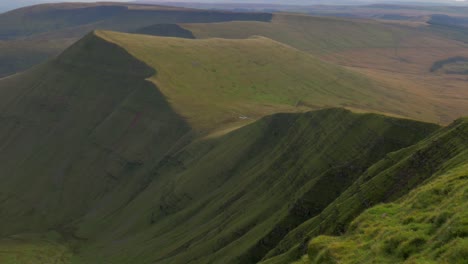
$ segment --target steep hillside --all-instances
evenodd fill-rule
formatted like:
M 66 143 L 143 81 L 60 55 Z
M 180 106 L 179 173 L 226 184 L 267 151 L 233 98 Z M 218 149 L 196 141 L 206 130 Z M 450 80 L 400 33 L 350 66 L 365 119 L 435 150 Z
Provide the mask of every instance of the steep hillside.
M 340 237 L 318 237 L 310 242 L 308 255 L 304 260 L 310 259 L 312 263 L 370 263 L 375 260 L 381 263 L 411 262 L 438 263 L 464 263 L 468 258 L 467 252 L 468 234 L 468 217 L 466 209 L 468 205 L 467 193 L 468 187 L 468 154 L 466 144 L 468 137 L 468 123 L 466 119 L 451 128 L 452 136 L 459 138 L 454 144 L 464 142 L 464 149 L 455 155 L 422 186 L 416 189 L 406 196 L 393 203 L 384 204 L 371 208 L 354 220 L 346 234 Z
M 174 38 L 167 38 L 102 31 L 97 31 L 97 35 L 123 47 L 130 53 L 153 68 L 156 72 L 150 79 L 168 99 L 176 111 L 186 118 L 191 125 L 198 130 L 210 130 L 224 124 L 231 126 L 237 123 L 246 123 L 265 115 L 277 112 L 293 112 L 328 107 L 348 107 L 356 110 L 377 112 L 422 119 L 433 114 L 430 101 L 423 100 L 410 93 L 404 93 L 398 90 L 387 90 L 363 76 L 321 61 L 305 53 L 286 45 L 261 37 L 239 40 L 211 39 L 197 40 Z
M 139 179 L 138 172 L 146 170 L 146 165 L 157 162 L 188 135 L 191 129 L 182 118 L 175 114 L 165 99 L 154 86 L 143 79 L 153 74 L 153 70 L 132 57 L 122 49 L 91 34 L 75 45 L 55 60 L 24 73 L 0 80 L 0 166 L 3 172 L 0 176 L 2 183 L 0 188 L 2 219 L 0 234 L 4 235 L 18 232 L 46 230 L 52 227 L 59 229 L 61 223 L 72 220 L 86 212 L 95 202 L 121 184 L 127 187 L 127 198 L 140 189 L 138 185 L 133 186 L 131 182 Z
M 312 263 L 372 263 L 376 262 L 383 263 L 411 262 L 426 263 L 464 263 L 468 258 L 468 217 L 467 213 L 468 201 L 467 197 L 468 183 L 468 164 L 465 157 L 464 163 L 440 173 L 423 186 L 415 190 L 408 195 L 394 203 L 380 205 L 368 210 L 353 221 L 347 233 L 341 237 L 320 237 L 313 239 L 309 245 L 308 256 Z
M 376 261 L 384 263 L 393 263 L 418 254 L 424 261 L 437 260 L 446 251 L 438 241 L 435 233 L 427 233 L 422 242 L 421 238 L 411 242 L 411 238 L 422 235 L 425 231 L 437 231 L 440 227 L 429 219 L 429 213 L 437 217 L 439 212 L 430 210 L 447 206 L 447 214 L 456 215 L 458 206 L 462 207 L 466 200 L 462 195 L 467 182 L 463 176 L 466 172 L 468 141 L 468 124 L 466 120 L 460 119 L 448 127 L 438 131 L 430 137 L 408 148 L 390 154 L 372 166 L 365 172 L 342 194 L 318 215 L 306 221 L 286 236 L 280 244 L 266 256 L 265 263 L 284 263 L 298 257 L 310 239 L 321 234 L 337 235 L 349 230 L 350 234 L 345 236 L 342 241 L 321 237 L 312 241 L 309 260 L 318 263 L 334 263 L 333 258 L 349 263 L 361 263 L 365 261 Z M 393 202 L 398 200 L 395 204 L 383 205 L 370 210 L 362 216 L 357 218 L 349 228 L 349 223 L 365 209 L 382 202 Z M 431 183 L 400 200 L 397 199 L 428 179 Z M 434 184 L 453 191 L 430 194 Z M 466 222 L 453 225 L 466 231 Z M 460 177 L 455 190 L 453 181 L 447 180 Z M 376 223 L 378 216 L 372 215 L 383 210 L 380 215 L 383 219 Z M 388 213 L 390 220 L 382 217 L 384 213 Z M 447 243 L 458 236 L 447 237 Z M 405 215 L 413 212 L 403 218 L 397 220 L 397 216 Z M 429 246 L 422 248 L 417 248 L 427 242 Z M 436 249 L 441 255 L 431 255 Z M 385 242 L 387 247 L 388 251 L 381 247 Z M 459 261 L 464 255 L 455 256 Z M 391 237 L 387 231 L 396 233 Z M 462 239 L 467 235 L 460 233 Z M 444 202 L 443 195 L 448 199 Z M 302 239 L 302 244 L 296 243 Z M 428 241 L 431 237 L 436 240 Z M 454 204 L 448 205 L 452 200 Z M 419 199 L 413 198 L 420 195 Z
M 412 144 L 437 129 L 435 125 L 395 119 L 371 114 L 359 115 L 340 109 L 328 109 L 304 114 L 278 114 L 266 118 L 219 138 L 195 142 L 177 154 L 169 156 L 154 167 L 148 176 L 151 182 L 144 191 L 128 204 L 114 212 L 101 205 L 84 218 L 79 226 L 76 236 L 89 239 L 89 243 L 82 248 L 81 261 L 87 263 L 94 259 L 101 259 L 113 263 L 256 263 L 292 229 L 319 212 L 353 182 L 368 167 L 387 153 Z

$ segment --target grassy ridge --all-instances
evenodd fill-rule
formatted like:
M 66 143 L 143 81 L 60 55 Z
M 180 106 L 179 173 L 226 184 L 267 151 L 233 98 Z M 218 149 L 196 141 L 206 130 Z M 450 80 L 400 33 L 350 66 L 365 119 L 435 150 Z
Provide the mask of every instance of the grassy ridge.
M 348 231 L 342 237 L 327 237 L 323 236 L 313 239 L 309 245 L 308 256 L 304 259 L 309 259 L 311 263 L 372 263 L 376 261 L 382 263 L 410 262 L 415 263 L 464 263 L 468 258 L 467 246 L 468 222 L 468 217 L 466 209 L 468 205 L 467 193 L 468 187 L 468 170 L 467 161 L 468 153 L 465 146 L 465 150 L 455 156 L 424 185 L 414 190 L 410 194 L 395 202 L 381 205 L 369 209 L 353 221 Z M 467 121 L 452 128 L 465 137 L 464 142 L 468 139 Z
M 183 28 L 176 24 L 155 24 L 157 25 L 153 25 L 141 28 L 134 31 L 133 33 L 140 34 L 152 35 L 157 36 L 173 37 L 188 38 L 193 39 L 195 38 L 191 32 Z
M 81 261 L 85 263 L 95 259 L 113 263 L 186 263 L 190 261 L 200 263 L 253 263 L 259 260 L 290 230 L 317 213 L 345 189 L 365 169 L 388 152 L 410 145 L 434 130 L 438 126 L 412 121 L 394 119 L 371 114 L 361 115 L 340 109 L 328 109 L 304 114 L 278 114 L 266 118 L 219 138 L 195 142 L 179 153 L 169 156 L 151 170 L 151 184 L 123 209 L 108 215 L 106 208 L 100 208 L 85 218 L 78 231 L 77 236 L 93 238 L 82 250 Z
M 466 165 L 466 148 L 468 143 L 466 135 L 467 124 L 465 120 L 460 120 L 446 128 L 440 130 L 430 137 L 409 148 L 387 155 L 384 159 L 372 166 L 364 173 L 341 195 L 319 215 L 310 219 L 293 231 L 289 233 L 276 249 L 271 251 L 267 257 L 271 258 L 264 263 L 283 263 L 299 257 L 301 250 L 301 245 L 295 244 L 300 238 L 304 239 L 302 246 L 306 245 L 309 239 L 321 234 L 341 234 L 346 230 L 349 223 L 365 209 L 381 202 L 391 202 L 408 193 L 415 187 L 430 178 L 443 174 L 456 165 Z M 273 257 L 283 252 L 280 256 Z M 439 206 L 435 202 L 433 206 Z

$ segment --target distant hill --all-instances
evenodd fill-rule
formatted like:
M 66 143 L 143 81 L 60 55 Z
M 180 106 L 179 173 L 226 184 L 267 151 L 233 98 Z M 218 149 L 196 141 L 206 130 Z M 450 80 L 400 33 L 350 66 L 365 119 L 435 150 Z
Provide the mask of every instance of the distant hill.
M 94 29 L 107 29 L 128 32 L 133 32 L 142 28 L 159 24 L 214 22 L 241 20 L 270 21 L 271 13 L 250 13 L 198 10 L 150 5 L 142 5 L 118 3 L 62 3 L 60 4 L 46 4 L 27 7 L 0 14 L 0 77 L 16 73 L 27 69 L 57 55 L 73 43 Z
M 274 14 L 270 23 L 241 21 L 214 23 L 180 24 L 180 26 L 190 31 L 197 38 L 211 38 L 215 37 L 231 39 L 247 38 L 251 36 L 263 36 L 284 43 L 300 50 L 311 54 L 329 63 L 341 65 L 365 75 L 387 89 L 394 91 L 405 91 L 409 94 L 414 94 L 421 99 L 434 99 L 433 106 L 426 108 L 435 110 L 433 115 L 416 111 L 412 113 L 420 120 L 424 120 L 446 124 L 468 113 L 468 106 L 464 101 L 468 96 L 468 92 L 465 88 L 468 80 L 464 75 L 452 76 L 448 74 L 441 74 L 431 73 L 430 69 L 434 63 L 454 57 L 468 57 L 468 38 L 463 30 L 454 30 L 449 27 L 433 27 L 426 24 L 413 23 L 388 22 L 371 20 L 312 16 L 297 14 L 281 14 Z M 414 99 L 412 104 L 420 100 Z

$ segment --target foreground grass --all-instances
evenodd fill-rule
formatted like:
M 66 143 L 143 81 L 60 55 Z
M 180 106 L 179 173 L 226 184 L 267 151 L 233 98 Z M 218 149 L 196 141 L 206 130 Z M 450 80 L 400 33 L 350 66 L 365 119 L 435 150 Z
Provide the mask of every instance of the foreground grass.
M 345 233 L 350 223 L 365 210 L 383 202 L 393 202 L 404 196 L 427 180 L 447 173 L 451 170 L 468 164 L 467 148 L 468 144 L 468 123 L 466 119 L 459 119 L 448 127 L 441 129 L 427 138 L 410 147 L 390 154 L 372 166 L 365 172 L 361 174 L 359 178 L 336 199 L 331 203 L 318 215 L 309 219 L 288 234 L 276 247 L 268 253 L 264 263 L 283 263 L 297 259 L 302 255 L 303 249 L 307 247 L 308 241 L 320 235 L 339 235 Z M 433 206 L 439 206 L 436 199 Z M 428 203 L 432 202 L 429 198 Z M 378 255 L 374 257 L 382 257 Z
M 35 234 L 19 235 L 0 239 L 0 263 L 5 264 L 67 264 L 71 263 L 72 255 L 70 249 L 66 246 L 62 245 L 60 235 L 51 231 L 50 233 L 42 235 Z
M 333 237 L 321 236 L 312 240 L 309 245 L 308 256 L 311 263 L 396 263 L 400 262 L 411 263 L 465 263 L 468 259 L 468 213 L 466 209 L 468 205 L 468 167 L 466 163 L 431 179 L 427 184 L 413 191 L 408 195 L 394 203 L 384 204 L 371 208 L 354 220 L 346 234 L 341 237 Z

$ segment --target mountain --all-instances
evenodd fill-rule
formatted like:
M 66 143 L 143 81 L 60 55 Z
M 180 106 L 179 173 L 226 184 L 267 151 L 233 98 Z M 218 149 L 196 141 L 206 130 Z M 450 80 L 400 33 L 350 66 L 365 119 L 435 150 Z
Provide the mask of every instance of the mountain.
M 9 174 L 1 174 L 0 199 L 0 263 L 23 263 L 40 260 L 44 263 L 222 263 L 287 263 L 301 258 L 309 240 L 320 235 L 343 234 L 352 220 L 366 209 L 381 202 L 393 202 L 456 163 L 466 163 L 466 122 L 461 120 L 446 128 L 430 123 L 369 113 L 354 113 L 348 110 L 330 107 L 353 102 L 353 109 L 378 112 L 379 106 L 400 108 L 401 102 L 391 99 L 372 105 L 379 97 L 379 92 L 366 77 L 324 62 L 305 52 L 263 37 L 240 40 L 167 38 L 95 30 L 54 59 L 26 72 L 0 79 L 0 168 Z M 308 254 L 314 259 L 314 243 L 313 239 Z
M 104 29 L 128 32 L 133 32 L 143 28 L 157 24 L 212 22 L 239 20 L 269 21 L 271 14 L 265 13 L 247 13 L 203 10 L 135 4 L 103 2 L 101 3 L 67 3 L 45 4 L 26 7 L 0 14 L 0 78 L 9 75 L 25 70 L 61 53 L 65 49 L 91 31 L 97 29 Z
M 444 67 L 448 70 L 432 71 L 434 65 L 461 57 L 468 57 L 468 38 L 463 28 L 439 24 L 427 24 L 431 13 L 440 11 L 458 17 L 463 11 L 459 8 L 425 8 L 423 13 L 419 14 L 422 20 L 373 20 L 353 18 L 318 17 L 301 14 L 232 12 L 117 3 L 82 4 L 64 3 L 24 8 L 0 15 L 0 33 L 10 38 L 0 41 L 0 75 L 3 76 L 21 71 L 55 56 L 86 34 L 97 28 L 143 34 L 200 39 L 218 38 L 233 39 L 242 39 L 261 36 L 300 50 L 328 63 L 344 67 L 371 81 L 377 95 L 385 94 L 390 102 L 373 100 L 375 94 L 357 96 L 370 99 L 368 106 L 356 105 L 348 100 L 343 100 L 337 105 L 321 100 L 320 105 L 352 107 L 369 110 L 446 125 L 468 112 L 466 83 L 468 79 L 464 65 L 449 63 Z M 373 17 L 387 14 L 389 10 L 398 15 L 407 14 L 405 10 L 420 12 L 418 8 L 387 5 L 357 7 L 351 11 L 369 13 Z M 398 108 L 388 106 L 395 105 L 397 100 L 403 101 Z M 300 94 L 292 94 L 288 100 L 293 100 Z M 313 108 L 320 99 L 316 98 L 316 102 L 311 102 Z M 357 97 L 347 93 L 347 97 Z M 222 83 L 225 87 L 231 83 Z M 322 6 L 322 11 L 329 10 Z M 246 113 L 239 113 L 236 118 Z M 265 109 L 269 113 L 275 112 Z

